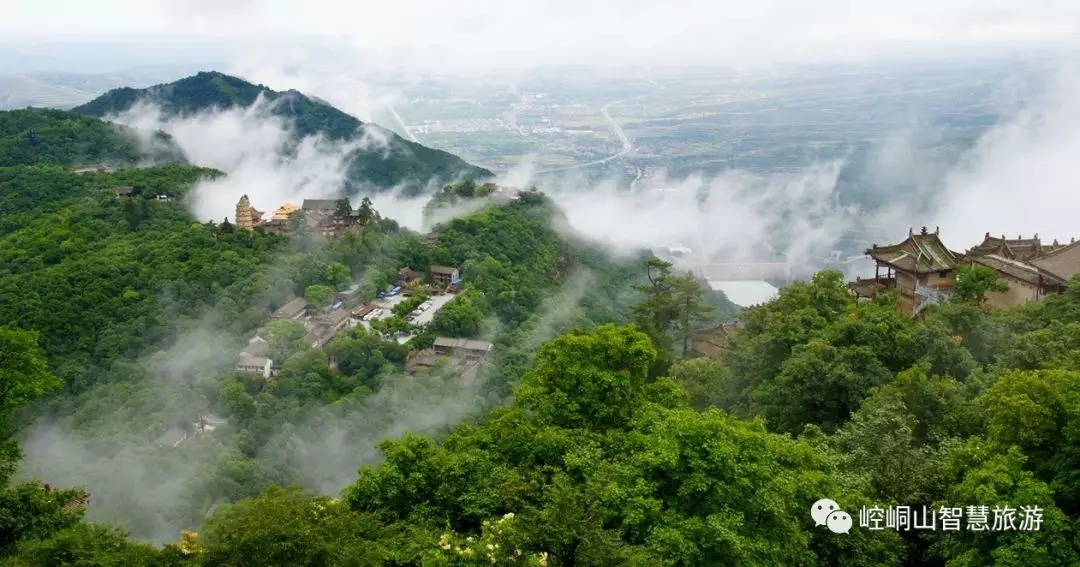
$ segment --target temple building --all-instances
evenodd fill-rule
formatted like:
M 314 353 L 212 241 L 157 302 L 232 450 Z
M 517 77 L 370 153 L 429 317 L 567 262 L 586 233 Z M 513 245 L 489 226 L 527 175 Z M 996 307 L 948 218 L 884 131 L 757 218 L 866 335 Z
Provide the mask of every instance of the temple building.
M 459 280 L 459 272 L 457 268 L 444 266 L 431 265 L 429 269 L 432 281 L 435 286 L 446 288 Z
M 257 225 L 262 223 L 263 213 L 253 208 L 246 194 L 241 197 L 236 206 L 235 224 L 237 228 L 250 231 Z
M 290 216 L 299 208 L 290 203 L 286 202 L 277 209 L 273 214 L 271 218 L 272 221 L 288 221 Z
M 1057 240 L 1044 245 L 1036 234 L 1031 239 L 994 237 L 987 232 L 983 241 L 963 254 L 951 252 L 940 241 L 937 230 L 930 234 L 924 227 L 918 235 L 910 231 L 908 239 L 898 244 L 881 247 L 875 245 L 866 252 L 875 260 L 877 273 L 874 278 L 858 279 L 848 285 L 861 298 L 874 298 L 881 293 L 896 290 L 901 311 L 910 315 L 918 314 L 924 306 L 943 299 L 955 286 L 958 266 L 981 266 L 996 271 L 999 281 L 1008 287 L 1004 292 L 987 292 L 985 307 L 993 309 L 1004 308 L 1042 299 L 1050 294 L 1064 292 L 1071 277 L 1080 273 L 1080 244 L 1073 239 L 1067 244 L 1059 244 Z
M 876 262 L 875 277 L 871 279 L 860 279 L 848 285 L 860 297 L 875 298 L 879 293 L 896 290 L 901 312 L 907 315 L 917 314 L 925 306 L 939 301 L 950 293 L 955 284 L 956 268 L 961 255 L 951 251 L 940 241 L 938 229 L 931 233 L 924 226 L 918 234 L 909 229 L 909 237 L 898 244 L 886 246 L 875 245 L 865 251 Z
M 719 357 L 720 353 L 728 348 L 730 338 L 742 325 L 738 322 L 726 322 L 712 328 L 695 331 L 692 338 L 691 348 L 694 351 L 715 360 Z
M 1037 234 L 1032 239 L 1024 239 L 1021 235 L 1014 239 L 1008 239 L 1003 235 L 999 238 L 993 237 L 987 232 L 983 242 L 967 251 L 963 259 L 966 264 L 986 267 L 997 271 L 999 281 L 1009 288 L 1003 292 L 988 292 L 986 298 L 986 307 L 991 308 L 1004 308 L 1042 299 L 1046 294 L 1063 292 L 1067 284 L 1068 276 L 1064 277 L 1035 264 L 1046 257 L 1054 257 L 1055 253 L 1069 247 L 1060 244 L 1055 240 L 1049 245 L 1042 244 Z
M 1012 259 L 996 254 L 969 254 L 963 257 L 963 262 L 970 265 L 979 265 L 996 270 L 998 277 L 998 281 L 1005 284 L 1008 289 L 1003 292 L 987 292 L 985 306 L 989 308 L 1004 308 L 1042 299 L 1048 294 L 1063 292 L 1068 281 L 1031 263 L 1016 259 Z
M 276 209 L 272 215 L 266 218 L 264 213 L 253 208 L 247 195 L 243 195 L 236 206 L 236 226 L 240 229 L 251 230 L 257 227 L 269 233 L 284 235 L 293 235 L 300 227 L 310 233 L 332 238 L 347 233 L 361 233 L 365 225 L 354 210 L 345 215 L 339 214 L 339 205 L 346 200 L 306 199 L 300 208 L 287 202 Z M 302 224 L 295 222 L 295 213 L 302 213 Z
M 1029 262 L 1065 247 L 1056 240 L 1047 245 L 1042 244 L 1037 234 L 1030 239 L 1024 239 L 1021 235 L 1014 239 L 1007 239 L 1005 235 L 999 237 L 992 237 L 988 231 L 984 237 L 983 242 L 969 250 L 966 254 L 982 256 L 994 255 L 1012 260 L 1017 260 Z
M 1032 262 L 1038 268 L 1049 272 L 1066 281 L 1080 273 L 1080 243 L 1073 238 L 1070 243 L 1048 253 Z

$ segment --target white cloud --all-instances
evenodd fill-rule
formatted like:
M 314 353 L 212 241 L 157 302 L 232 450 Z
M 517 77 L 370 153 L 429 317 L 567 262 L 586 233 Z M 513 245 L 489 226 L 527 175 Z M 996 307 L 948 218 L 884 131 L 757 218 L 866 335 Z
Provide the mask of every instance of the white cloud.
M 1032 237 L 1037 233 L 1045 243 L 1056 238 L 1065 242 L 1079 235 L 1080 194 L 1077 190 L 1076 172 L 1080 159 L 1080 101 L 1076 96 L 1080 83 L 1080 68 L 1072 67 L 1062 71 L 1041 94 L 1037 94 L 1019 113 L 989 131 L 948 177 L 945 192 L 938 205 L 935 224 L 942 228 L 942 238 L 954 249 L 966 249 L 982 240 L 984 234 Z
M 979 44 L 1077 42 L 1080 37 L 1080 5 L 1070 0 L 1046 0 L 1036 3 L 1019 0 L 912 0 L 908 2 L 829 0 L 763 0 L 756 2 L 718 2 L 699 0 L 655 3 L 642 0 L 562 0 L 507 2 L 488 0 L 448 3 L 425 0 L 374 1 L 314 0 L 302 3 L 264 0 L 218 3 L 203 0 L 142 2 L 107 0 L 84 4 L 53 0 L 7 6 L 0 34 L 18 40 L 52 38 L 184 38 L 201 42 L 255 40 L 268 47 L 299 38 L 347 46 L 353 52 L 341 54 L 365 66 L 420 67 L 430 70 L 518 69 L 541 64 L 589 63 L 662 64 L 702 63 L 740 66 L 782 60 L 811 60 L 859 57 L 887 51 Z
M 363 136 L 354 144 L 337 144 L 312 136 L 307 137 L 284 155 L 280 152 L 290 141 L 290 131 L 287 124 L 269 113 L 269 104 L 261 99 L 248 108 L 212 111 L 184 118 L 164 118 L 157 106 L 139 105 L 111 119 L 145 131 L 162 130 L 170 133 L 192 163 L 226 172 L 226 177 L 201 183 L 188 195 L 193 214 L 199 219 L 220 222 L 223 217 L 234 218 L 235 203 L 246 193 L 256 209 L 269 213 L 286 201 L 298 204 L 303 198 L 332 198 L 339 195 L 345 179 L 348 154 L 358 148 L 376 149 L 386 138 L 381 132 Z

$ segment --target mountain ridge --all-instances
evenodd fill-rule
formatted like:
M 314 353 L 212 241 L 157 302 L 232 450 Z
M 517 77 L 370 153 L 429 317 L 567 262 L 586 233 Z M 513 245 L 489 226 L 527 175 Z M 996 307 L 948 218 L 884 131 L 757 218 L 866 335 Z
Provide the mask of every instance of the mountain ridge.
M 261 99 L 268 103 L 267 110 L 270 115 L 284 120 L 290 126 L 296 141 L 315 134 L 336 142 L 359 142 L 370 129 L 375 129 L 375 136 L 386 139 L 386 148 L 363 148 L 355 150 L 350 154 L 344 193 L 360 193 L 378 192 L 393 187 L 403 187 L 407 195 L 418 195 L 433 183 L 438 187 L 466 178 L 486 179 L 494 176 L 489 170 L 467 163 L 458 156 L 409 141 L 392 132 L 373 123 L 366 123 L 319 99 L 315 99 L 297 90 L 276 91 L 262 84 L 254 84 L 243 79 L 215 71 L 205 71 L 173 82 L 140 89 L 125 87 L 111 90 L 89 102 L 72 109 L 75 113 L 102 118 L 125 112 L 142 101 L 158 106 L 165 118 L 183 118 L 209 111 L 251 107 Z

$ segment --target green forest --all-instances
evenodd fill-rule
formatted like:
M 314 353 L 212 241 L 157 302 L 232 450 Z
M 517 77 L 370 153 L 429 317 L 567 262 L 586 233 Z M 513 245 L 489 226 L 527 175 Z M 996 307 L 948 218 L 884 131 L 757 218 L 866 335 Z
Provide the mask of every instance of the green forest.
M 562 230 L 559 206 L 536 189 L 496 201 L 489 187 L 469 182 L 444 187 L 429 209 L 485 198 L 482 209 L 437 225 L 435 243 L 379 214 L 377 196 L 363 231 L 332 239 L 303 231 L 290 237 L 194 219 L 187 210 L 192 187 L 225 173 L 180 163 L 73 175 L 64 166 L 81 161 L 79 134 L 57 136 L 45 162 L 22 157 L 0 172 L 0 566 L 245 565 L 627 565 L 1070 566 L 1080 561 L 1080 278 L 1065 293 L 1009 310 L 985 312 L 982 297 L 999 283 L 980 274 L 969 287 L 914 319 L 900 315 L 893 297 L 857 302 L 839 272 L 825 271 L 787 286 L 770 303 L 740 311 L 700 282 L 647 253 L 619 257 Z M 304 342 L 302 324 L 268 318 L 292 297 L 320 297 L 355 283 L 362 302 L 394 284 L 401 267 L 458 266 L 462 288 L 426 327 L 416 329 L 400 315 L 342 332 L 321 349 Z M 971 506 L 1039 508 L 1039 530 L 871 530 L 857 525 L 860 509 L 893 505 L 937 510 Z M 474 380 L 466 381 L 443 365 L 406 374 L 409 356 L 432 345 L 435 336 L 488 340 L 494 349 Z M 271 379 L 233 371 L 236 355 L 258 331 L 280 371 Z M 717 360 L 687 349 L 694 332 L 734 318 L 743 322 Z M 842 535 L 815 524 L 809 509 L 828 497 L 853 516 L 854 528 Z M 179 427 L 191 437 L 177 446 L 160 441 Z M 416 331 L 405 344 L 394 340 L 400 330 Z M 191 432 L 192 423 L 210 423 L 213 431 Z
M 122 88 L 113 90 L 73 110 L 79 114 L 101 118 L 130 110 L 136 103 L 145 102 L 157 105 L 166 117 L 181 117 L 218 109 L 247 108 L 262 100 L 271 115 L 285 120 L 297 140 L 317 134 L 332 142 L 356 143 L 362 146 L 352 152 L 348 167 L 348 194 L 365 189 L 402 186 L 409 195 L 420 194 L 432 182 L 438 187 L 462 177 L 479 178 L 492 176 L 491 171 L 469 164 L 452 154 L 406 140 L 373 124 L 366 124 L 334 107 L 295 91 L 278 92 L 261 85 L 254 85 L 239 78 L 216 72 L 202 72 L 175 82 L 142 89 Z M 364 143 L 366 128 L 373 128 L 372 139 L 385 139 L 385 143 Z

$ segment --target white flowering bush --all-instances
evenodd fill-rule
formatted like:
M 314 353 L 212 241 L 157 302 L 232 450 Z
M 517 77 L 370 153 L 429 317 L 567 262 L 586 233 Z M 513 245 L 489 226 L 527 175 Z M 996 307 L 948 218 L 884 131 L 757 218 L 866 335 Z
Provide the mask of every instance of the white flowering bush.
M 515 517 L 513 513 L 508 513 L 496 520 L 485 520 L 482 525 L 482 530 L 479 536 L 463 536 L 449 532 L 442 534 L 437 545 L 437 549 L 428 554 L 424 562 L 425 567 L 445 567 L 486 566 L 493 565 L 502 566 L 547 567 L 547 553 L 525 553 L 516 543 L 521 539 L 515 531 Z

